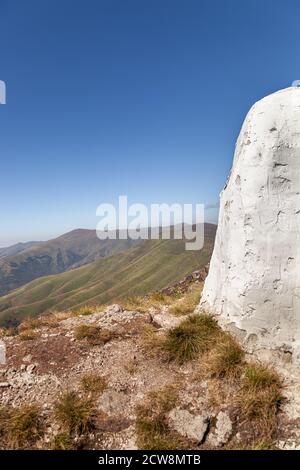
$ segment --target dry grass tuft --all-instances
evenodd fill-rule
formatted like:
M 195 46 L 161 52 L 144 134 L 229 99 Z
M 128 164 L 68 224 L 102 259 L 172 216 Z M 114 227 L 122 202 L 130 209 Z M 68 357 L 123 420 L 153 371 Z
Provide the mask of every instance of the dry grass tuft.
M 92 394 L 100 394 L 104 391 L 107 386 L 107 383 L 104 377 L 92 372 L 89 372 L 84 375 L 81 379 L 81 385 L 83 389 L 85 392 L 89 392 Z
M 3 439 L 5 443 L 5 448 L 11 449 L 32 448 L 36 442 L 41 438 L 44 432 L 44 424 L 41 415 L 41 410 L 37 405 L 25 404 L 15 408 L 9 408 L 11 409 L 4 408 L 0 409 L 0 433 L 1 439 Z
M 82 434 L 91 430 L 94 426 L 95 416 L 95 412 L 92 400 L 90 398 L 89 400 L 81 398 L 73 391 L 69 392 L 64 392 L 56 403 L 54 412 L 57 420 L 70 435 L 77 434 Z
M 189 292 L 181 299 L 177 300 L 174 304 L 170 306 L 169 311 L 172 314 L 182 316 L 180 315 L 185 315 L 193 313 L 195 309 L 198 305 L 199 304 L 202 290 L 202 288 L 196 287 L 198 288 L 194 288 Z
M 142 334 L 142 345 L 144 350 L 148 355 L 156 357 L 159 352 L 163 353 L 165 340 L 165 335 L 163 334 L 152 325 L 150 324 L 146 324 L 143 329 Z
M 98 313 L 103 311 L 105 307 L 106 306 L 100 305 L 98 306 L 84 306 L 74 311 L 72 311 L 72 316 L 88 316 L 93 314 L 97 312 Z
M 120 303 L 125 310 L 133 311 L 137 311 L 143 313 L 147 312 L 150 308 L 154 308 L 159 309 L 163 305 L 170 305 L 173 301 L 172 297 L 167 295 L 160 292 L 154 292 L 146 296 L 131 296 L 125 299 L 121 299 L 118 303 Z
M 23 330 L 19 335 L 19 339 L 22 341 L 27 341 L 34 340 L 38 337 L 37 333 L 33 330 Z
M 269 439 L 269 440 L 264 439 L 266 440 L 259 440 L 252 443 L 251 450 L 278 450 L 278 448 L 273 440 Z
M 241 374 L 245 354 L 242 348 L 236 340 L 228 333 L 221 332 L 216 339 L 216 344 L 208 355 L 205 365 L 205 369 L 213 376 L 219 378 L 227 377 L 230 378 L 238 378 Z
M 115 334 L 109 330 L 103 329 L 95 325 L 78 325 L 74 331 L 75 338 L 80 341 L 83 340 L 87 340 L 89 344 L 94 346 L 99 345 L 103 345 L 112 340 L 115 336 Z
M 176 405 L 178 392 L 178 387 L 170 385 L 151 393 L 143 403 L 137 407 L 137 419 L 136 423 L 137 439 L 139 449 L 150 450 L 172 450 L 184 448 L 181 439 L 171 432 L 167 423 L 167 413 Z
M 75 450 L 76 448 L 73 438 L 68 433 L 64 432 L 65 433 L 60 433 L 55 436 L 53 441 L 52 448 L 54 450 Z
M 241 414 L 244 419 L 248 419 L 255 423 L 259 436 L 262 441 L 270 440 L 276 428 L 277 421 L 276 417 L 283 398 L 282 393 L 282 383 L 280 378 L 276 372 L 269 367 L 259 364 L 252 363 L 246 366 L 242 380 L 241 388 L 238 394 L 237 403 Z
M 57 326 L 58 326 L 58 322 L 54 316 L 55 315 L 45 315 L 44 317 L 36 318 L 32 318 L 30 317 L 23 321 L 18 327 L 18 331 L 21 332 L 29 330 L 33 330 L 38 329 L 44 327 L 48 327 L 53 328 Z
M 124 369 L 131 375 L 132 375 L 137 371 L 138 367 L 138 365 L 135 359 L 133 358 L 131 359 L 129 359 L 127 363 L 124 365 Z
M 200 355 L 208 351 L 212 345 L 219 331 L 219 328 L 215 319 L 211 315 L 203 314 L 199 314 L 187 318 L 178 326 L 168 331 L 163 346 L 163 348 L 167 354 L 169 360 L 174 360 L 181 363 L 197 358 Z
M 261 364 L 252 363 L 247 365 L 244 372 L 244 378 L 243 376 L 244 385 L 249 388 L 262 389 L 272 386 L 281 387 L 282 382 L 278 374 L 273 370 L 269 367 Z

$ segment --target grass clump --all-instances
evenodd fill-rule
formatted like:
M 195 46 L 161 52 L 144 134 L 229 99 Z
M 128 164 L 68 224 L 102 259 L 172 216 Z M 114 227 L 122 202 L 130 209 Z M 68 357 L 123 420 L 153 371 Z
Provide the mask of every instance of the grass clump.
M 5 448 L 15 449 L 24 448 L 30 448 L 34 446 L 35 442 L 41 438 L 44 432 L 44 424 L 41 415 L 41 410 L 37 405 L 29 404 L 25 404 L 15 408 L 10 409 L 2 408 L 0 411 L 0 433 L 1 437 L 5 442 Z
M 170 306 L 169 311 L 172 314 L 180 316 L 182 315 L 186 315 L 194 312 L 195 308 L 199 305 L 201 294 L 201 290 L 198 288 L 194 288 L 189 292 L 181 299 L 177 300 L 174 304 Z
M 172 303 L 173 299 L 169 296 L 161 292 L 157 291 L 150 294 L 146 296 L 131 296 L 121 300 L 119 302 L 125 310 L 133 311 L 137 311 L 143 313 L 147 312 L 151 308 L 159 308 L 163 305 L 168 305 Z
M 136 430 L 137 432 L 137 441 L 139 449 L 150 450 L 171 450 L 183 448 L 182 440 L 171 432 L 168 426 L 167 415 L 176 404 L 177 400 L 178 390 L 176 386 L 170 385 L 149 394 L 143 404 L 138 405 L 137 410 Z
M 269 367 L 260 364 L 256 364 L 248 364 L 245 369 L 244 374 L 244 378 L 243 378 L 245 386 L 249 388 L 260 389 L 264 389 L 271 386 L 281 387 L 281 380 L 278 374 L 273 370 Z
M 276 416 L 283 398 L 282 395 L 282 383 L 278 374 L 269 367 L 259 364 L 254 363 L 246 365 L 242 381 L 242 385 L 237 398 L 239 408 L 242 416 L 247 419 L 254 422 L 257 428 L 259 436 L 262 441 L 270 440 L 276 428 Z
M 241 373 L 245 354 L 242 348 L 232 336 L 227 333 L 221 332 L 218 336 L 215 346 L 207 357 L 206 368 L 211 375 L 220 378 L 227 377 L 234 378 L 238 377 Z
M 80 397 L 73 391 L 68 391 L 63 394 L 56 403 L 54 411 L 56 419 L 71 436 L 74 434 L 82 434 L 91 430 L 94 426 L 95 412 L 92 400 L 88 400 Z
M 105 344 L 114 338 L 114 334 L 111 331 L 103 329 L 95 325 L 88 325 L 82 324 L 84 325 L 79 325 L 75 328 L 74 333 L 76 339 L 80 341 L 82 340 L 86 340 L 92 345 L 103 345 Z
M 86 306 L 88 305 L 79 308 L 79 309 L 72 312 L 73 316 L 88 316 L 94 314 L 94 313 L 103 311 L 104 307 L 103 305 L 101 306 Z
M 278 448 L 273 440 L 269 440 L 265 439 L 267 440 L 261 440 L 253 442 L 252 445 L 251 450 L 278 450 Z
M 38 329 L 44 327 L 49 327 L 53 328 L 57 326 L 58 324 L 57 320 L 55 319 L 54 315 L 45 315 L 44 317 L 38 318 L 32 318 L 30 317 L 23 321 L 18 327 L 18 331 L 21 332 Z
M 81 385 L 83 389 L 85 392 L 89 392 L 92 394 L 98 394 L 102 393 L 105 389 L 107 385 L 105 378 L 95 373 L 91 372 L 90 373 L 86 373 L 81 379 Z
M 56 435 L 54 438 L 52 449 L 55 450 L 74 450 L 75 448 L 74 441 L 70 434 L 64 432 Z
M 22 341 L 28 341 L 33 340 L 37 338 L 37 335 L 35 331 L 33 330 L 23 330 L 19 335 L 19 339 Z
M 137 296 L 130 296 L 124 299 L 123 299 L 119 302 L 125 310 L 132 311 L 137 311 L 143 313 L 147 312 L 148 308 L 149 308 L 145 297 Z
M 180 325 L 168 331 L 164 343 L 163 348 L 167 354 L 169 360 L 174 360 L 181 363 L 194 359 L 208 350 L 211 346 L 219 330 L 216 320 L 211 315 L 203 314 L 193 315 L 182 321 Z

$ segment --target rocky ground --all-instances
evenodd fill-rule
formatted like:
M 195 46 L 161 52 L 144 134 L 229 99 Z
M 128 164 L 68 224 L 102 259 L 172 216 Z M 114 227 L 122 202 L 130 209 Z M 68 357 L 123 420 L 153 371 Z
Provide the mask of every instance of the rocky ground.
M 64 314 L 50 316 L 47 321 L 26 324 L 19 329 L 19 334 L 1 338 L 6 348 L 6 364 L 0 365 L 0 448 L 67 448 L 114 449 L 160 448 L 208 448 L 212 449 L 229 448 L 299 448 L 299 419 L 296 408 L 292 406 L 293 396 L 283 378 L 283 397 L 270 418 L 266 415 L 258 418 L 242 411 L 238 398 L 243 386 L 243 372 L 239 375 L 213 374 L 207 366 L 210 354 L 182 361 L 168 359 L 162 348 L 164 338 L 192 313 L 179 315 L 173 303 L 180 306 L 184 301 L 184 297 L 174 300 L 171 307 L 162 294 L 159 302 L 146 302 L 144 308 L 132 309 L 115 304 L 107 307 L 101 311 L 83 311 L 77 315 Z M 14 412 L 20 412 L 26 422 L 21 430 L 12 424 Z M 34 412 L 28 423 L 22 414 L 22 409 L 32 405 Z M 64 399 L 64 413 L 58 413 L 58 408 Z M 187 289 L 181 289 L 187 293 L 194 284 L 189 281 Z M 26 437 L 26 433 L 32 425 L 35 431 Z M 197 275 L 195 279 L 197 290 L 201 284 Z M 175 289 L 167 294 L 174 294 Z M 258 398 L 257 407 L 261 406 Z

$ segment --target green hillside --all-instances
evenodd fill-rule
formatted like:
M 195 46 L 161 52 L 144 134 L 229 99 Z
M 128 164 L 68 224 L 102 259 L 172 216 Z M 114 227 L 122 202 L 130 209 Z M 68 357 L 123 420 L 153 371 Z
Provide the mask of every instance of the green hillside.
M 0 250 L 0 295 L 4 295 L 38 278 L 45 276 L 58 274 L 92 262 L 98 259 L 113 255 L 137 245 L 140 241 L 118 239 L 114 240 L 109 239 L 101 240 L 97 237 L 95 230 L 77 229 L 49 241 L 29 244 L 19 244 Z
M 0 324 L 4 326 L 11 326 L 17 324 L 25 317 L 38 315 L 53 310 L 61 310 L 73 308 L 88 304 L 97 304 L 110 302 L 129 295 L 140 294 L 145 294 L 164 287 L 193 271 L 202 267 L 209 261 L 212 251 L 215 233 L 215 226 L 207 224 L 205 228 L 205 247 L 200 251 L 186 251 L 184 240 L 148 240 L 122 253 L 99 260 L 82 267 L 56 275 L 49 276 L 37 279 L 9 294 L 0 298 Z

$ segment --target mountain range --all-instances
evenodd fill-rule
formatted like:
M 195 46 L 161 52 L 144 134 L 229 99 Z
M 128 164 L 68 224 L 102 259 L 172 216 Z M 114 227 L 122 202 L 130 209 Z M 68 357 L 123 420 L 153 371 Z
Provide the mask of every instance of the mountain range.
M 50 311 L 79 308 L 80 306 L 101 304 L 116 300 L 126 296 L 147 294 L 152 291 L 163 288 L 192 272 L 203 267 L 209 262 L 213 248 L 216 226 L 211 224 L 205 224 L 205 247 L 199 251 L 185 251 L 185 240 L 107 240 L 99 241 L 93 231 L 77 230 L 51 241 L 37 246 L 1 261 L 11 266 L 13 275 L 20 273 L 28 276 L 26 269 L 32 268 L 29 274 L 38 278 L 0 298 L 0 324 L 6 326 L 14 326 L 26 317 L 39 315 Z M 23 282 L 24 277 L 14 279 L 15 284 Z M 16 259 L 20 262 L 18 267 L 12 266 Z M 48 271 L 53 275 L 47 276 L 39 273 Z M 0 284 L 3 290 L 1 277 Z M 84 267 L 79 265 L 85 263 Z
M 36 242 L 22 243 L 6 248 L 1 248 L 0 255 L 0 295 L 3 295 L 39 277 L 60 273 L 83 265 L 94 261 L 123 251 L 135 245 L 139 242 L 130 239 L 122 240 L 110 240 L 112 239 L 101 240 L 97 237 L 95 230 L 77 229 L 52 240 L 44 242 Z

